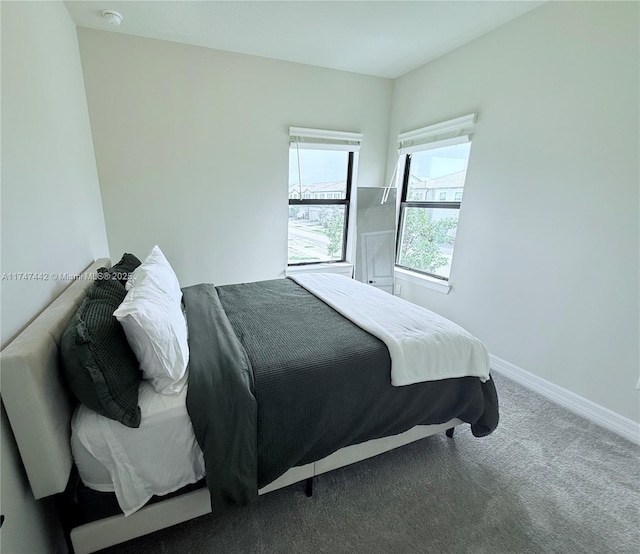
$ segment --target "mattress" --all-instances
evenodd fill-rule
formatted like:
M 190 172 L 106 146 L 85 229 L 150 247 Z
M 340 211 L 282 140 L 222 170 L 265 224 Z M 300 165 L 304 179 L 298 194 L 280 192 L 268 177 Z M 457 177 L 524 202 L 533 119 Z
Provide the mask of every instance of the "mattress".
M 167 396 L 156 393 L 148 382 L 144 381 L 139 386 L 139 404 L 142 414 L 140 427 L 135 430 L 96 413 L 81 404 L 75 411 L 72 421 L 72 435 L 71 442 L 74 459 L 83 483 L 89 488 L 101 492 L 114 492 L 124 514 L 129 515 L 145 505 L 151 497 L 165 495 L 202 479 L 205 474 L 203 455 L 197 443 L 186 407 L 187 386 L 179 395 Z

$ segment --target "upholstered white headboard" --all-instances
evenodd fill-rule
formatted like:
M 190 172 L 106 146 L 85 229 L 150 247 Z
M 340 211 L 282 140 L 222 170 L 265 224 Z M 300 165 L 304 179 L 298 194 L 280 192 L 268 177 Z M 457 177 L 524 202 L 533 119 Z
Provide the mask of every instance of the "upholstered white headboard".
M 82 278 L 75 281 L 0 353 L 1 395 L 34 496 L 38 499 L 64 491 L 68 481 L 72 465 L 72 458 L 70 446 L 70 422 L 73 406 L 70 395 L 63 383 L 62 373 L 59 367 L 59 347 L 62 335 L 67 323 L 83 299 L 87 288 L 92 284 L 91 277 L 99 267 L 110 267 L 108 259 L 99 259 L 86 269 Z

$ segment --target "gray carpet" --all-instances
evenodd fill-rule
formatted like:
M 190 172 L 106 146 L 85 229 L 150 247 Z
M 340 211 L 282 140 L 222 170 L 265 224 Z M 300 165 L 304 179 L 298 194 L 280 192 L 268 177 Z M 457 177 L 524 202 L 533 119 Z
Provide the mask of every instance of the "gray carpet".
M 491 553 L 640 553 L 640 449 L 629 442 L 565 410 L 499 375 L 495 376 L 501 405 L 501 424 L 490 437 L 475 439 L 467 427 L 456 430 L 454 440 L 438 435 L 316 478 L 314 498 L 305 498 L 303 483 L 262 496 L 253 507 L 233 510 L 218 519 L 208 515 L 104 551 L 111 553 L 332 553 Z

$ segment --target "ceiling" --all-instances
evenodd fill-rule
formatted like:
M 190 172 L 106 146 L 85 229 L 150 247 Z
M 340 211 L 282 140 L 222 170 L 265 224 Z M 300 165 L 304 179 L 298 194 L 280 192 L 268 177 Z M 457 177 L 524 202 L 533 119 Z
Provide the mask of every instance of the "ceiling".
M 67 0 L 66 5 L 73 19 L 78 26 L 177 42 L 389 78 L 395 78 L 478 37 L 542 4 L 541 1 L 448 0 L 444 1 L 268 1 L 263 1 L 109 0 L 76 1 Z M 123 15 L 122 24 L 118 27 L 107 24 L 101 16 L 102 9 L 114 9 Z

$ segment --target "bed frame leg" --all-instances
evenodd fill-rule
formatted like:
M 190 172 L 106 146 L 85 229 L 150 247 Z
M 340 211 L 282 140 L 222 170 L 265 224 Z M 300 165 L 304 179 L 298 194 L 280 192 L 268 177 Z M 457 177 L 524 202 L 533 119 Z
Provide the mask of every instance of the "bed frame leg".
M 313 477 L 310 477 L 306 479 L 305 492 L 307 497 L 312 497 L 313 495 Z
M 451 428 L 447 430 L 446 431 L 446 436 L 449 438 L 453 438 L 454 434 L 454 432 L 455 428 Z
M 64 492 L 56 494 L 52 497 L 53 503 L 58 515 L 67 545 L 68 554 L 74 554 L 75 550 L 71 538 L 71 530 L 82 522 L 81 515 L 78 506 L 76 495 L 77 488 L 80 482 L 80 479 L 77 468 L 73 463 L 68 482 Z M 49 499 L 44 500 L 49 502 Z
M 71 537 L 71 530 L 73 527 L 73 514 L 72 516 L 73 507 L 68 499 L 65 495 L 65 493 L 60 493 L 54 496 L 55 500 L 54 503 L 62 529 L 65 541 L 67 546 L 68 554 L 74 554 L 74 549 Z

